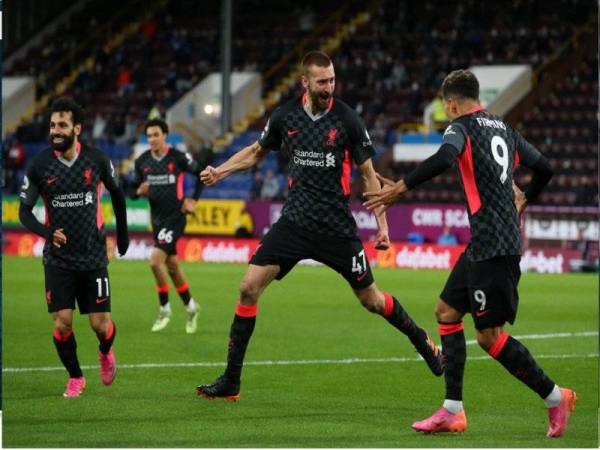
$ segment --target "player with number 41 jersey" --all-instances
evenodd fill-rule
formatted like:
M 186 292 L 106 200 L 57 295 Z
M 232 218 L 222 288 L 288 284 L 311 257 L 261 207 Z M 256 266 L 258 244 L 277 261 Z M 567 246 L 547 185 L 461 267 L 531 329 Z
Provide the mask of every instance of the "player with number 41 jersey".
M 289 180 L 289 193 L 280 218 L 263 238 L 260 246 L 252 257 L 240 288 L 240 297 L 231 327 L 226 370 L 214 383 L 198 385 L 197 390 L 199 395 L 210 398 L 218 397 L 233 400 L 239 399 L 242 369 L 245 353 L 255 326 L 259 297 L 274 279 L 281 280 L 302 260 L 310 258 L 323 263 L 344 277 L 363 306 L 370 311 L 380 315 L 407 337 L 435 375 L 440 376 L 443 371 L 440 350 L 429 338 L 425 330 L 418 326 L 394 297 L 376 286 L 362 243 L 356 233 L 356 226 L 349 207 L 351 169 L 353 162 L 357 167 L 366 188 L 377 188 L 378 184 L 371 160 L 375 152 L 365 127 L 355 111 L 333 95 L 335 84 L 335 71 L 330 57 L 321 51 L 310 51 L 302 60 L 303 73 L 301 81 L 305 91 L 302 97 L 291 100 L 274 111 L 258 141 L 241 150 L 217 168 L 209 166 L 201 173 L 201 180 L 210 186 L 236 171 L 250 168 L 261 160 L 270 150 L 281 151 L 286 149 L 290 153 Z M 376 247 L 387 248 L 389 244 L 385 215 L 382 209 L 375 214 L 379 229 L 375 239 Z M 314 296 L 314 292 L 307 291 L 306 295 Z
M 503 328 L 506 322 L 514 324 L 518 305 L 517 287 L 520 277 L 520 237 L 519 216 L 529 202 L 536 198 L 554 174 L 547 159 L 501 118 L 490 113 L 479 103 L 479 82 L 472 72 L 457 69 L 446 77 L 442 86 L 443 105 L 447 115 L 452 121 L 445 131 L 441 148 L 398 183 L 378 176 L 385 186 L 380 192 L 365 192 L 367 208 L 376 208 L 396 202 L 405 192 L 434 177 L 454 165 L 458 169 L 466 200 L 472 237 L 466 250 L 457 261 L 440 296 L 436 310 L 445 361 L 446 397 L 442 408 L 430 417 L 412 424 L 415 430 L 429 433 L 465 431 L 467 424 L 462 402 L 462 388 L 466 354 L 462 318 L 467 312 L 472 314 L 479 345 L 546 402 L 549 420 L 548 437 L 560 437 L 575 406 L 576 395 L 572 390 L 559 387 L 546 375 L 525 346 L 508 334 Z M 513 182 L 513 172 L 520 163 L 534 172 L 531 181 L 523 193 Z

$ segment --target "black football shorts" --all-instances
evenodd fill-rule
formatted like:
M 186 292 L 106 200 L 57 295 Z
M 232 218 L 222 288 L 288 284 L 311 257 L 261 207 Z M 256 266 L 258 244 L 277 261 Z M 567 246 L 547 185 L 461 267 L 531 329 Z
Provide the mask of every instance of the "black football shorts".
M 46 302 L 50 313 L 65 309 L 75 309 L 77 304 L 81 314 L 104 312 L 111 312 L 110 284 L 107 267 L 86 271 L 75 271 L 53 266 L 44 266 L 45 275 Z
M 357 238 L 341 238 L 312 233 L 297 226 L 282 216 L 263 238 L 259 247 L 250 260 L 250 264 L 262 266 L 267 265 L 280 265 L 280 270 L 275 279 L 280 280 L 302 259 L 312 259 L 322 263 L 333 269 L 344 277 L 354 290 L 360 290 L 370 286 L 374 281 L 371 269 L 361 241 Z
M 176 255 L 176 244 L 180 237 L 183 236 L 186 223 L 185 217 L 182 215 L 176 219 L 170 221 L 153 224 L 153 231 L 154 247 L 161 249 L 168 255 Z
M 516 255 L 500 256 L 479 262 L 469 261 L 464 251 L 453 269 L 440 296 L 443 301 L 459 311 L 472 314 L 476 329 L 481 330 L 502 325 L 507 322 L 514 324 L 517 312 L 519 298 L 517 288 L 521 273 L 519 264 L 520 256 Z

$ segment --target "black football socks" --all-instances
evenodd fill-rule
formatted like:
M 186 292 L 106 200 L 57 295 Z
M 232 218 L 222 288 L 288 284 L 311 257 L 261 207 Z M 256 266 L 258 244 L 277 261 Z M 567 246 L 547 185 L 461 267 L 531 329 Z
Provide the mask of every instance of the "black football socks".
M 97 336 L 100 342 L 99 347 L 100 352 L 104 354 L 108 354 L 116 336 L 116 327 L 112 319 L 108 327 L 108 332 L 104 337 L 97 333 Z
M 227 362 L 227 367 L 224 374 L 227 379 L 236 382 L 240 381 L 243 363 L 247 347 L 255 327 L 257 311 L 257 304 L 250 306 L 245 306 L 238 302 L 230 332 Z
M 544 400 L 553 390 L 555 383 L 548 377 L 537 363 L 527 348 L 514 338 L 510 337 L 505 330 L 497 339 L 494 345 L 489 349 L 488 353 L 499 362 L 515 377 L 525 384 Z
M 71 378 L 81 378 L 83 374 L 78 361 L 76 350 L 77 346 L 75 338 L 72 331 L 61 335 L 55 328 L 53 335 L 54 343 L 61 361 L 68 372 Z
M 462 321 L 453 323 L 438 323 L 438 330 L 440 335 L 442 347 L 442 352 L 445 363 L 445 370 L 444 375 L 446 391 L 446 399 L 451 400 L 462 401 L 463 381 L 466 359 L 466 343 L 464 333 L 464 326 Z

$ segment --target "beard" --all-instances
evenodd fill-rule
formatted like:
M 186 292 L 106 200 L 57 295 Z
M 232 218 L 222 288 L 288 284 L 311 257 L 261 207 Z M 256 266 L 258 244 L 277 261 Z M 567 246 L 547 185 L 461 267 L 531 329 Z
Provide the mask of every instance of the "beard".
M 317 111 L 323 111 L 328 107 L 328 103 L 331 98 L 330 94 L 326 92 L 322 92 L 318 93 L 318 92 L 309 91 L 309 93 L 311 100 L 312 107 Z
M 75 133 L 73 130 L 69 135 L 55 134 L 50 136 L 51 145 L 53 149 L 62 153 L 63 153 L 70 149 L 74 141 L 75 137 Z M 53 140 L 58 137 L 63 138 L 62 142 L 57 143 Z

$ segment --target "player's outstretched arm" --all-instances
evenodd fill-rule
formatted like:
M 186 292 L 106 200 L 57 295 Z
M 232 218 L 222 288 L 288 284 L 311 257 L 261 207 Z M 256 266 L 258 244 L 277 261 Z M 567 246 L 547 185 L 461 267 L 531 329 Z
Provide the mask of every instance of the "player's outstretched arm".
M 389 236 L 389 231 L 384 207 L 379 207 L 374 211 L 378 226 L 378 232 L 375 239 L 375 248 L 379 250 L 384 250 L 388 249 L 390 245 Z M 371 161 L 373 160 L 369 159 L 358 166 L 358 168 L 361 174 L 361 178 L 364 190 L 374 192 L 381 188 Z
M 392 203 L 398 201 L 405 192 L 412 189 L 442 173 L 450 167 L 458 155 L 453 145 L 444 143 L 436 153 L 423 161 L 411 172 L 402 179 L 395 183 L 377 174 L 377 177 L 385 184 L 380 192 L 368 192 L 364 194 L 369 200 L 363 205 L 369 209 L 376 208 L 380 206 L 387 206 Z
M 408 189 L 403 179 L 395 182 L 382 176 L 378 173 L 376 173 L 377 179 L 384 185 L 379 189 L 364 192 L 363 196 L 367 199 L 363 204 L 367 209 L 372 210 L 379 208 L 386 208 L 393 203 L 397 202 Z
M 224 163 L 217 167 L 207 166 L 200 174 L 200 178 L 203 183 L 208 186 L 211 186 L 235 172 L 248 169 L 258 163 L 270 150 L 261 147 L 259 143 L 255 142 L 239 151 Z

